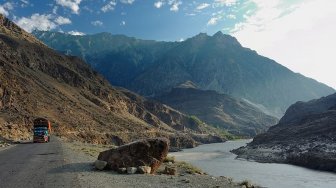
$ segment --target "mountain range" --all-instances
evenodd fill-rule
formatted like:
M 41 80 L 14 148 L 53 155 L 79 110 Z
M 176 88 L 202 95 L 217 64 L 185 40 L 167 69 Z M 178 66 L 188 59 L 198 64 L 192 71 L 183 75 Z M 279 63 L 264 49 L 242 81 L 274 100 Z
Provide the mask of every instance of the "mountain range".
M 91 35 L 77 36 L 56 32 L 36 31 L 32 33 L 47 45 L 52 48 L 63 53 L 79 56 L 105 77 L 114 85 L 124 87 L 141 95 L 152 97 L 159 96 L 177 86 L 188 81 L 195 83 L 203 90 L 213 90 L 219 93 L 226 94 L 236 98 L 246 100 L 260 107 L 267 113 L 280 118 L 289 106 L 297 101 L 306 101 L 328 95 L 334 92 L 335 90 L 323 84 L 292 71 L 270 59 L 259 55 L 253 50 L 243 47 L 234 37 L 218 32 L 212 36 L 202 33 L 186 40 L 181 42 L 167 42 L 147 40 L 142 40 L 122 35 L 113 35 L 109 33 L 102 33 Z
M 226 140 L 222 132 L 208 125 L 193 117 L 184 114 L 167 106 L 140 96 L 128 90 L 111 86 L 109 82 L 96 72 L 86 63 L 76 57 L 63 55 L 56 52 L 0 14 L 0 126 L 1 137 L 11 140 L 22 139 L 27 139 L 31 138 L 32 120 L 37 117 L 44 117 L 51 120 L 53 133 L 69 140 L 78 140 L 84 142 L 118 145 L 142 138 L 163 136 L 169 138 L 173 147 L 193 147 L 200 143 L 219 142 Z

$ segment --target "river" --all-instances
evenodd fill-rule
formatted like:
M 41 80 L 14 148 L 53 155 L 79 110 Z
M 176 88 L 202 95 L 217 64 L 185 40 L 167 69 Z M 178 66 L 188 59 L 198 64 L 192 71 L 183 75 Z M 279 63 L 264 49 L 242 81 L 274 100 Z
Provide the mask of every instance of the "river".
M 229 151 L 231 150 L 245 145 L 252 140 L 239 140 L 237 141 L 228 141 L 224 143 L 208 144 L 190 149 L 186 149 L 180 152 L 171 153 L 177 160 L 186 161 L 202 169 L 209 174 L 215 176 L 224 176 L 231 177 L 236 181 L 250 180 L 254 183 L 263 187 L 278 188 L 336 188 L 336 174 L 332 173 L 318 171 L 292 165 L 269 163 L 259 163 L 251 161 L 241 160 L 234 159 L 237 156 Z

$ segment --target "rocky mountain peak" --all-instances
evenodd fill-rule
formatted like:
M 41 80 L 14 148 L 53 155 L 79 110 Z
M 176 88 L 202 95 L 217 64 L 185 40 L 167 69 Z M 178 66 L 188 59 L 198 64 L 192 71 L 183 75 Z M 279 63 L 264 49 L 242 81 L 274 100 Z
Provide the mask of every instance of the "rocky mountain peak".
M 220 31 L 216 32 L 213 36 L 214 37 L 221 37 L 225 35 Z
M 206 34 L 208 33 L 199 33 L 199 34 L 191 38 L 192 39 L 197 39 L 195 40 L 199 39 L 198 40 L 202 39 L 203 40 L 208 38 L 211 37 Z
M 238 40 L 234 37 L 230 35 L 224 34 L 220 31 L 216 32 L 212 37 L 212 39 L 213 39 L 218 42 L 227 45 L 229 44 L 233 46 L 233 45 L 241 47 L 241 45 Z

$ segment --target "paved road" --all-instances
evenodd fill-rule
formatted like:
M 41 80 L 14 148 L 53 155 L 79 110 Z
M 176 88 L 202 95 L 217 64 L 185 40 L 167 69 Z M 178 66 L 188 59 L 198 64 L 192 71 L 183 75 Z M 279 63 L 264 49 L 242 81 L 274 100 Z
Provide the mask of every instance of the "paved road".
M 0 151 L 0 188 L 28 188 L 32 187 L 36 188 L 43 187 L 77 187 L 78 184 L 76 174 L 72 172 L 71 165 L 67 164 L 63 151 L 61 143 L 56 137 L 52 137 L 50 143 L 31 143 L 19 144 L 6 150 Z

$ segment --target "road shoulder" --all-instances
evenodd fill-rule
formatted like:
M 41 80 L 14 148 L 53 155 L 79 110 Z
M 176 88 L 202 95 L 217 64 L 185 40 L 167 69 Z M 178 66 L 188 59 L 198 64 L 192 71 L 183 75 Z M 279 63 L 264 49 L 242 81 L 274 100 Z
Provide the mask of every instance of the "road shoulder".
M 87 151 L 100 150 L 105 149 L 101 147 L 94 147 L 87 144 L 75 143 L 76 144 L 63 142 L 64 148 L 64 153 L 67 157 L 69 165 L 70 164 L 73 171 L 78 172 L 77 175 L 79 187 L 106 187 L 117 188 L 121 187 L 126 188 L 151 187 L 155 188 L 188 187 L 222 187 L 229 188 L 240 187 L 242 186 L 238 183 L 233 182 L 231 178 L 223 177 L 215 177 L 208 175 L 198 175 L 184 174 L 175 176 L 165 175 L 143 175 L 139 174 L 131 175 L 118 174 L 114 172 L 110 171 L 99 171 L 94 168 L 93 163 L 97 157 L 92 154 L 96 152 L 89 152 Z

